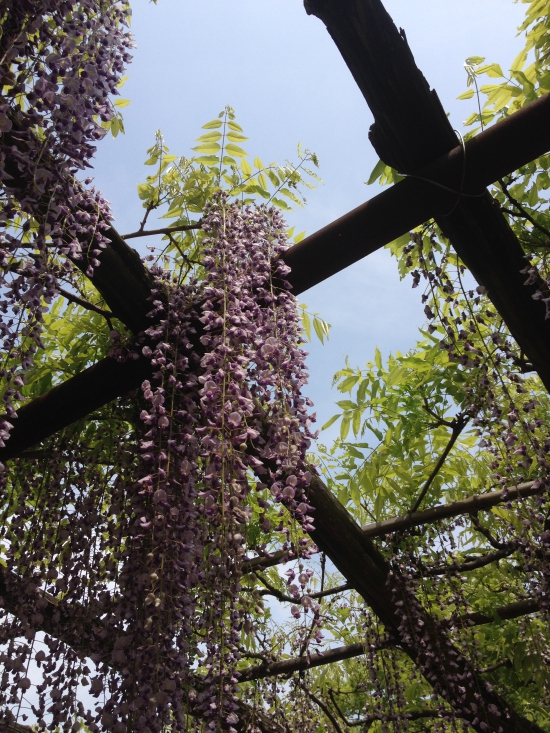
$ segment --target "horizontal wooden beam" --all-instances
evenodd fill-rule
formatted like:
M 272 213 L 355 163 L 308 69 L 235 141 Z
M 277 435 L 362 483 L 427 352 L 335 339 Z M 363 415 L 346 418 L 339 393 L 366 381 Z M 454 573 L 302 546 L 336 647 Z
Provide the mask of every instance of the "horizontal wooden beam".
M 112 401 L 129 393 L 139 387 L 150 371 L 150 362 L 144 358 L 135 361 L 119 362 L 111 358 L 104 358 L 92 366 L 53 388 L 41 396 L 33 400 L 18 410 L 18 418 L 12 418 L 14 427 L 5 448 L 0 449 L 0 461 L 5 461 L 17 456 L 32 446 L 79 420 Z
M 463 145 L 459 145 L 416 172 L 425 180 L 410 177 L 400 182 L 288 249 L 282 256 L 292 270 L 288 277 L 296 294 L 301 293 L 335 274 L 434 217 L 440 212 L 449 211 L 456 203 L 459 196 L 428 182 L 429 180 L 460 192 L 462 173 L 465 165 L 465 177 L 462 189 L 463 194 L 481 195 L 485 188 L 550 150 L 550 95 L 549 93 L 466 142 L 464 155 Z
M 506 501 L 512 501 L 535 495 L 540 492 L 540 487 L 534 482 L 527 482 L 518 486 L 504 490 L 471 496 L 465 499 L 459 500 L 424 510 L 366 525 L 362 528 L 365 536 L 372 538 L 377 537 L 383 537 L 389 534 L 453 517 L 487 510 Z

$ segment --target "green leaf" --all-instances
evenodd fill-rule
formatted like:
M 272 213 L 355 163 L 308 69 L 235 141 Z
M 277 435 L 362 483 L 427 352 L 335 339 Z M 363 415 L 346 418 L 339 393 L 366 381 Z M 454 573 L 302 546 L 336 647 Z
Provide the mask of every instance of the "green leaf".
M 367 182 L 366 181 L 367 185 L 371 185 L 380 178 L 386 167 L 386 164 L 380 159 L 373 169 Z
M 364 401 L 366 395 L 366 391 L 369 385 L 369 379 L 364 379 L 359 386 L 357 393 L 357 402 L 360 403 Z
M 505 76 L 499 64 L 497 63 L 493 63 L 480 67 L 477 71 L 479 74 L 484 73 L 493 78 L 502 78 Z
M 340 383 L 338 385 L 338 390 L 344 393 L 347 392 L 351 392 L 351 391 L 360 378 L 360 376 L 355 375 L 349 377 L 345 379 Z
M 344 440 L 346 439 L 349 432 L 351 420 L 349 416 L 345 415 L 344 416 L 341 423 L 340 432 L 340 437 L 343 441 Z
M 215 153 L 221 149 L 221 146 L 217 143 L 208 143 L 202 144 L 197 146 L 191 149 L 197 152 L 209 154 Z
M 247 154 L 245 150 L 238 146 L 233 144 L 234 143 L 230 143 L 226 145 L 226 150 L 233 155 L 238 157 L 247 156 Z
M 260 158 L 258 157 L 257 156 L 254 160 L 254 166 L 259 170 L 264 168 L 264 166 Z
M 308 313 L 304 309 L 302 312 L 302 324 L 308 341 L 312 340 L 311 339 L 311 321 Z
M 382 369 L 382 356 L 380 351 L 377 346 L 375 349 L 375 363 L 378 368 L 378 369 Z
M 146 160 L 144 164 L 147 165 L 155 165 L 158 161 L 159 160 L 158 156 L 152 156 L 147 160 Z
M 268 187 L 268 184 L 265 176 L 263 173 L 259 173 L 258 176 L 258 181 L 260 185 L 263 189 L 267 191 Z
M 282 210 L 286 210 L 290 211 L 292 210 L 290 206 L 283 200 L 278 198 L 272 198 L 272 203 Z
M 199 142 L 215 142 L 219 140 L 222 136 L 220 132 L 212 131 L 214 132 L 207 133 L 199 137 L 196 141 Z
M 131 104 L 131 100 L 125 99 L 118 99 L 114 101 L 114 106 L 118 108 L 123 108 Z
M 376 428 L 374 428 L 367 420 L 364 425 L 371 430 L 378 440 L 378 441 L 382 441 L 383 437 L 383 435 L 381 431 Z
M 216 129 L 221 127 L 223 123 L 220 119 L 215 119 L 211 121 L 202 126 L 202 129 Z
M 272 184 L 276 188 L 280 186 L 280 182 L 278 177 L 277 176 L 272 170 L 269 169 L 265 171 L 265 172 Z M 257 157 L 256 160 L 257 161 L 261 162 Z M 258 166 L 257 167 L 261 168 L 264 166 Z
M 353 410 L 357 407 L 356 403 L 355 403 L 350 400 L 341 400 L 336 403 L 341 409 L 346 410 Z
M 354 447 L 350 445 L 347 445 L 346 448 L 347 452 L 354 457 L 359 459 L 362 460 L 364 459 L 364 455 L 358 450 Z
M 349 489 L 350 489 L 350 496 L 353 502 L 356 506 L 360 506 L 361 498 L 359 487 L 355 481 L 351 481 Z
M 361 420 L 363 410 L 359 409 L 356 409 L 353 414 L 352 425 L 354 433 L 357 436 L 360 430 Z
M 485 59 L 485 57 L 475 56 L 471 56 L 466 59 L 465 62 L 468 66 L 475 66 L 481 64 Z
M 332 417 L 322 426 L 321 430 L 323 430 L 327 429 L 337 421 L 341 416 L 341 414 L 337 414 Z
M 293 240 L 295 242 L 293 243 L 298 243 L 302 241 L 305 237 L 306 235 L 306 231 L 304 231 L 295 236 Z
M 242 127 L 237 123 L 232 120 L 229 120 L 227 124 L 230 129 L 234 131 L 241 132 L 243 131 Z
M 241 168 L 245 176 L 247 176 L 247 177 L 252 175 L 252 168 L 249 163 L 247 159 L 245 157 L 241 158 Z
M 229 132 L 226 137 L 229 141 L 234 142 L 240 142 L 248 140 L 249 138 L 243 135 L 233 132 Z
M 527 56 L 527 49 L 524 48 L 516 57 L 513 62 L 510 68 L 511 71 L 517 71 L 522 69 L 525 63 Z
M 403 380 L 406 374 L 406 369 L 399 367 L 395 367 L 389 372 L 387 383 L 389 387 L 393 387 L 399 385 Z
M 474 95 L 474 91 L 473 89 L 469 89 L 469 90 L 463 93 L 458 96 L 457 97 L 458 100 L 464 100 L 472 98 Z
M 319 318 L 315 317 L 314 318 L 313 323 L 314 329 L 318 338 L 321 342 L 323 345 L 324 343 L 324 339 L 326 334 L 325 331 L 322 326 Z
M 148 184 L 144 184 L 140 183 L 137 187 L 138 191 L 138 195 L 141 200 L 148 200 L 152 194 L 154 190 L 152 186 Z
M 379 493 L 376 498 L 374 504 L 374 511 L 375 519 L 378 521 L 380 517 L 384 504 L 384 500 L 383 496 Z
M 219 160 L 218 156 L 212 155 L 207 156 L 199 156 L 193 159 L 198 163 L 209 166 L 217 165 L 219 164 Z

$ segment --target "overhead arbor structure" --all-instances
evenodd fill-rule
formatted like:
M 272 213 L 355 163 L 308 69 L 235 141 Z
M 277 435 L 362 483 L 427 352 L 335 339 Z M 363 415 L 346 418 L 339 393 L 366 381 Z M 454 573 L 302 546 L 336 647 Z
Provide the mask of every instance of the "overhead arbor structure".
M 368 136 L 381 160 L 405 178 L 340 219 L 288 249 L 281 257 L 292 270 L 287 277 L 295 296 L 431 219 L 435 221 L 494 305 L 522 352 L 525 361 L 550 391 L 550 326 L 542 299 L 534 297 L 542 284 L 535 278 L 525 286 L 525 251 L 486 187 L 550 151 L 550 94 L 542 97 L 463 144 L 456 135 L 437 97 L 416 65 L 404 32 L 397 29 L 379 0 L 305 0 L 306 12 L 322 20 L 347 64 L 375 119 Z M 315 509 L 311 539 L 346 580 L 331 592 L 354 590 L 384 626 L 386 635 L 377 643 L 400 648 L 444 700 L 445 708 L 411 711 L 403 718 L 411 721 L 448 716 L 464 721 L 468 730 L 510 733 L 534 733 L 544 730 L 486 683 L 484 674 L 453 640 L 456 629 L 480 626 L 544 611 L 537 597 L 500 605 L 492 615 L 471 611 L 445 618 L 431 616 L 420 599 L 412 596 L 375 541 L 452 517 L 465 516 L 540 494 L 541 483 L 534 481 L 436 506 L 361 527 L 316 474 L 311 481 L 307 501 Z M 128 396 L 151 376 L 151 362 L 144 357 L 121 362 L 109 356 L 19 408 L 9 439 L 0 451 L 1 462 L 40 455 L 42 442 L 114 400 Z M 150 291 L 154 281 L 140 259 L 112 227 L 104 233 L 108 241 L 90 278 L 112 313 L 135 335 L 149 327 Z M 35 621 L 36 629 L 60 639 L 83 657 L 99 651 L 92 646 L 102 619 L 88 617 L 84 608 L 69 607 L 60 600 L 46 596 L 42 618 Z M 265 678 L 286 679 L 291 675 L 373 652 L 373 639 L 311 654 L 264 662 L 241 669 L 240 685 Z M 279 723 L 242 701 L 236 725 L 244 730 L 255 726 L 266 733 L 282 730 Z M 289 550 L 246 559 L 242 569 L 244 575 L 260 572 L 289 558 Z M 4 608 L 17 616 L 18 600 L 10 589 L 18 579 L 2 577 L 0 587 Z M 307 692 L 326 717 L 327 724 L 340 731 L 345 725 L 337 709 Z M 508 556 L 507 548 L 496 548 L 492 555 L 468 561 L 456 571 L 461 574 Z M 412 638 L 402 606 L 408 607 L 423 631 L 421 640 Z M 380 717 L 346 722 L 369 729 Z M 264 593 L 293 601 L 267 582 Z M 9 731 L 21 733 L 30 730 L 19 722 L 6 724 Z M 108 629 L 101 654 L 110 653 Z M 13 170 L 11 185 L 17 186 L 17 170 Z M 426 572 L 437 575 L 437 567 Z

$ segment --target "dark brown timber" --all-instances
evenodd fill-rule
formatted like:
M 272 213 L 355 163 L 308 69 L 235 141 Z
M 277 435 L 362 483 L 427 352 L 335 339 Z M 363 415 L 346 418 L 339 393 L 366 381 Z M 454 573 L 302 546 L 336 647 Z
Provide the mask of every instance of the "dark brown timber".
M 141 384 L 150 371 L 150 363 L 145 358 L 121 363 L 111 358 L 106 358 L 59 385 L 19 409 L 17 418 L 12 418 L 14 427 L 4 449 L 0 450 L 0 460 L 5 461 L 18 455 L 25 450 L 88 415 L 116 398 L 126 395 Z
M 306 11 L 322 19 L 351 71 L 375 118 L 370 139 L 383 161 L 406 174 L 416 174 L 439 157 L 457 146 L 457 138 L 436 96 L 416 66 L 403 31 L 399 32 L 379 0 L 305 0 Z M 434 212 L 434 217 L 478 282 L 487 288 L 489 295 L 517 342 L 550 389 L 550 382 L 545 355 L 550 336 L 550 325 L 524 286 L 520 271 L 525 265 L 521 245 L 487 192 L 482 198 L 461 198 L 444 217 Z M 487 728 L 511 733 L 540 730 L 537 726 L 516 713 L 499 698 L 496 709 L 507 713 L 500 718 L 493 713 L 492 695 L 481 681 L 467 673 L 463 679 L 469 704 L 476 701 L 483 714 L 470 725 L 478 732 Z M 318 543 L 329 555 L 343 574 L 356 588 L 351 558 L 338 557 L 344 567 L 340 567 L 331 554 L 337 551 L 340 534 L 335 521 Z M 327 512 L 326 497 L 318 493 L 312 502 L 320 501 L 323 510 L 316 515 L 316 523 L 321 519 L 321 527 L 331 513 L 346 510 L 342 507 Z M 437 633 L 432 620 L 426 617 L 426 632 L 437 649 Z M 451 664 L 457 664 L 466 672 L 463 660 L 451 663 L 446 652 L 442 656 L 444 665 L 450 665 L 444 676 L 454 677 Z M 420 651 L 411 655 L 419 668 L 431 666 Z M 377 603 L 383 598 L 383 587 L 377 587 Z M 461 705 L 453 699 L 447 701 L 455 708 Z M 356 566 L 363 568 L 369 566 L 362 559 Z M 332 552 L 327 551 L 324 540 L 329 540 Z M 347 544 L 354 540 L 344 532 Z M 370 604 L 370 599 L 360 592 Z
M 435 216 L 439 212 L 449 211 L 457 202 L 457 195 L 415 178 L 404 180 L 291 247 L 282 257 L 292 269 L 289 278 L 297 295 L 366 256 L 382 246 Z M 547 94 L 506 119 L 489 128 L 466 143 L 466 172 L 462 192 L 468 194 L 480 194 L 489 185 L 550 150 L 550 94 Z M 442 184 L 454 190 L 460 189 L 464 163 L 464 150 L 460 144 L 417 171 L 422 178 Z
M 306 10 L 322 19 L 351 71 L 375 118 L 370 138 L 381 159 L 406 174 L 417 174 L 429 164 L 456 146 L 457 138 L 437 98 L 416 66 L 403 31 L 399 32 L 379 0 L 306 0 Z M 547 349 L 550 342 L 550 319 L 546 320 L 542 304 L 532 300 L 533 291 L 523 285 L 526 277 L 519 272 L 526 264 L 521 246 L 498 207 L 488 193 L 482 198 L 461 198 L 449 207 L 434 211 L 432 215 L 478 282 L 486 288 L 489 296 L 520 347 L 534 366 L 548 390 L 550 386 Z M 460 177 L 453 188 L 460 188 Z M 466 157 L 466 172 L 470 163 Z
M 540 727 L 519 715 L 496 693 L 487 689 L 483 681 L 467 660 L 449 642 L 442 627 L 424 610 L 417 606 L 414 611 L 416 618 L 420 620 L 428 640 L 426 645 L 403 643 L 399 628 L 401 620 L 398 607 L 399 595 L 392 594 L 395 578 L 390 585 L 388 575 L 389 569 L 383 557 L 345 508 L 322 483 L 319 477 L 314 477 L 307 500 L 315 509 L 315 530 L 310 533 L 316 544 L 324 551 L 347 581 L 366 601 L 398 643 L 422 672 L 429 683 L 435 686 L 441 681 L 441 674 L 452 679 L 460 678 L 466 706 L 476 705 L 480 713 L 477 722 L 470 721 L 472 728 L 481 733 L 489 726 L 489 730 L 497 731 L 501 726 L 503 733 L 542 733 Z M 463 717 L 462 705 L 457 699 L 446 699 L 451 706 L 458 706 L 457 715 Z M 434 669 L 434 654 L 439 657 L 440 665 Z
M 109 241 L 99 257 L 102 266 L 96 268 L 90 279 L 109 306 L 114 316 L 118 318 L 133 332 L 138 332 L 147 327 L 147 313 L 153 308 L 148 299 L 152 285 L 152 277 L 144 266 L 138 253 L 127 244 L 111 226 L 105 233 Z M 6 188 L 19 192 L 25 189 L 27 182 L 16 165 L 8 164 L 6 170 L 10 177 L 4 184 Z M 86 274 L 88 266 L 88 250 L 94 243 L 83 237 L 79 240 L 83 251 L 82 260 L 74 260 L 74 264 Z M 14 134 L 17 129 L 17 116 L 13 120 L 14 128 L 3 136 L 3 144 L 12 144 L 20 147 L 22 143 Z M 50 206 L 47 195 L 41 203 L 42 210 L 45 214 Z M 55 169 L 55 161 L 49 161 L 50 168 Z

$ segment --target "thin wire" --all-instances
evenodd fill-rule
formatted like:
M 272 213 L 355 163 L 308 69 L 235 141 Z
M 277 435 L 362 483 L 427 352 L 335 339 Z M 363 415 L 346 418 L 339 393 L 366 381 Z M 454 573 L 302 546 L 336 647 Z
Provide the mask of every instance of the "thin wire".
M 408 178 L 415 178 L 435 186 L 456 195 L 457 199 L 450 211 L 445 214 L 440 214 L 435 216 L 449 217 L 454 212 L 461 198 L 481 198 L 486 195 L 486 191 L 480 194 L 468 194 L 463 191 L 466 174 L 466 148 L 464 139 L 462 135 L 458 130 L 454 130 L 460 139 L 463 152 L 461 181 L 459 190 L 454 189 L 432 180 L 415 174 L 407 174 L 399 173 L 399 175 Z

